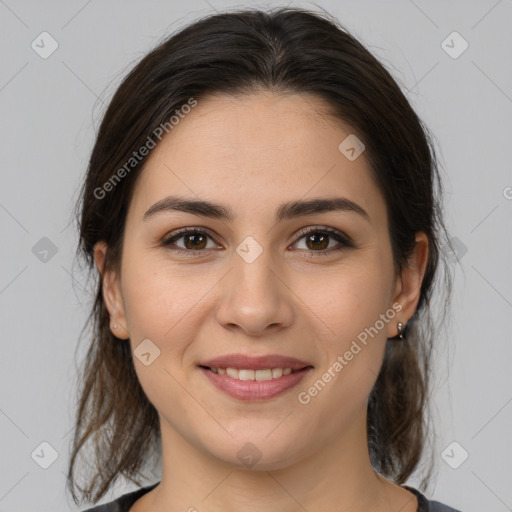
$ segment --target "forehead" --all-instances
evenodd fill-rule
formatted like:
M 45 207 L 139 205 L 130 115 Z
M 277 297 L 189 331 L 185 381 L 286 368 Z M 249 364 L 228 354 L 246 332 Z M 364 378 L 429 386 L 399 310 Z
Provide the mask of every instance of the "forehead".
M 340 143 L 353 134 L 350 127 L 328 115 L 328 106 L 317 97 L 306 94 L 278 94 L 263 92 L 237 97 L 218 94 L 199 100 L 196 106 L 180 119 L 150 154 L 138 179 L 130 210 L 136 211 L 139 219 L 154 202 L 168 195 L 182 195 L 230 205 L 237 215 L 267 215 L 274 212 L 283 201 L 297 200 L 301 198 L 341 195 L 359 204 L 373 217 L 382 217 L 385 203 L 371 176 L 369 165 L 363 153 L 352 162 L 339 149 Z

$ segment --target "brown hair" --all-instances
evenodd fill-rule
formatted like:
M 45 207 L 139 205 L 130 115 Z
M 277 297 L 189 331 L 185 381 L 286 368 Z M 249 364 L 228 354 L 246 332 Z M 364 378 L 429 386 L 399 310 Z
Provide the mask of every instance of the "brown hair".
M 422 230 L 429 238 L 429 254 L 418 306 L 406 329 L 406 342 L 387 341 L 384 362 L 368 402 L 368 440 L 372 465 L 380 473 L 401 485 L 418 466 L 426 442 L 430 359 L 435 332 L 431 311 L 433 285 L 442 256 L 441 235 L 447 235 L 442 218 L 441 183 L 431 136 L 414 111 L 396 82 L 382 64 L 335 19 L 302 9 L 282 8 L 266 12 L 249 9 L 221 13 L 198 20 L 165 40 L 143 58 L 124 79 L 114 95 L 101 122 L 76 211 L 80 235 L 77 256 L 83 256 L 90 273 L 94 273 L 95 299 L 86 326 L 91 327 L 91 342 L 82 367 L 75 428 L 68 473 L 68 487 L 77 504 L 75 486 L 87 501 L 97 502 L 121 474 L 140 485 L 136 478 L 160 450 L 159 414 L 147 398 L 136 376 L 129 343 L 115 338 L 109 327 L 109 314 L 102 299 L 102 284 L 94 265 L 93 247 L 99 240 L 108 243 L 105 269 L 120 269 L 126 213 L 146 157 L 137 162 L 111 187 L 106 198 L 100 197 L 105 185 L 147 141 L 158 144 L 155 130 L 192 98 L 199 101 L 210 93 L 247 94 L 262 88 L 270 91 L 310 93 L 326 101 L 334 117 L 348 124 L 364 143 L 373 176 L 386 200 L 393 257 L 397 270 L 406 266 L 415 244 L 415 233 Z M 93 466 L 92 474 L 85 473 L 85 486 L 78 485 L 75 464 L 89 441 L 95 452 L 85 459 Z M 449 266 L 444 266 L 444 288 L 448 301 L 452 286 Z

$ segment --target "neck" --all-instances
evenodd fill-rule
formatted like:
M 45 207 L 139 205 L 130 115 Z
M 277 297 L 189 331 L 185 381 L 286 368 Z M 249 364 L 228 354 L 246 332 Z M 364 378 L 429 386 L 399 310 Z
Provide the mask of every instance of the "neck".
M 339 512 L 380 511 L 386 508 L 397 492 L 409 493 L 379 476 L 372 468 L 369 456 L 365 429 L 358 423 L 353 426 L 353 432 L 347 432 L 328 445 L 319 438 L 317 449 L 307 456 L 295 454 L 296 462 L 290 461 L 283 467 L 272 467 L 257 470 L 258 464 L 251 468 L 241 468 L 220 460 L 199 447 L 187 441 L 161 419 L 162 445 L 162 480 L 155 490 L 149 509 L 155 512 L 167 512 L 175 510 L 210 512 L 259 512 L 263 510 L 286 512 L 335 510 Z

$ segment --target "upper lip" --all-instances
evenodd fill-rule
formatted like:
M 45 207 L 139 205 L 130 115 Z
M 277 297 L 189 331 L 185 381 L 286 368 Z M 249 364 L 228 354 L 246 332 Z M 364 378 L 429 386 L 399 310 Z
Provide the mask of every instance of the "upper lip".
M 252 356 L 245 354 L 228 354 L 211 359 L 200 363 L 199 366 L 206 366 L 212 368 L 226 368 L 247 369 L 260 370 L 258 369 L 290 368 L 293 370 L 299 370 L 308 366 L 312 366 L 310 363 L 299 360 L 295 358 L 274 354 L 258 356 Z

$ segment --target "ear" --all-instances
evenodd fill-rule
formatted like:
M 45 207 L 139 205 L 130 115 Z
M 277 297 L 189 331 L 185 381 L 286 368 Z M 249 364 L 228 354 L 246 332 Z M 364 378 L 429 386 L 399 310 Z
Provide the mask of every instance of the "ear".
M 102 280 L 102 289 L 103 299 L 110 316 L 110 328 L 115 337 L 122 339 L 129 339 L 129 334 L 125 314 L 120 283 L 118 274 L 113 270 L 105 270 L 105 259 L 107 251 L 107 244 L 103 241 L 95 243 L 94 250 L 94 258 Z
M 415 236 L 416 245 L 412 254 L 406 267 L 402 269 L 401 273 L 397 276 L 396 281 L 393 303 L 399 303 L 402 307 L 396 315 L 396 322 L 388 323 L 388 337 L 395 337 L 398 333 L 397 322 L 401 322 L 405 326 L 416 310 L 420 297 L 421 287 L 428 259 L 428 238 L 424 232 L 418 232 Z

